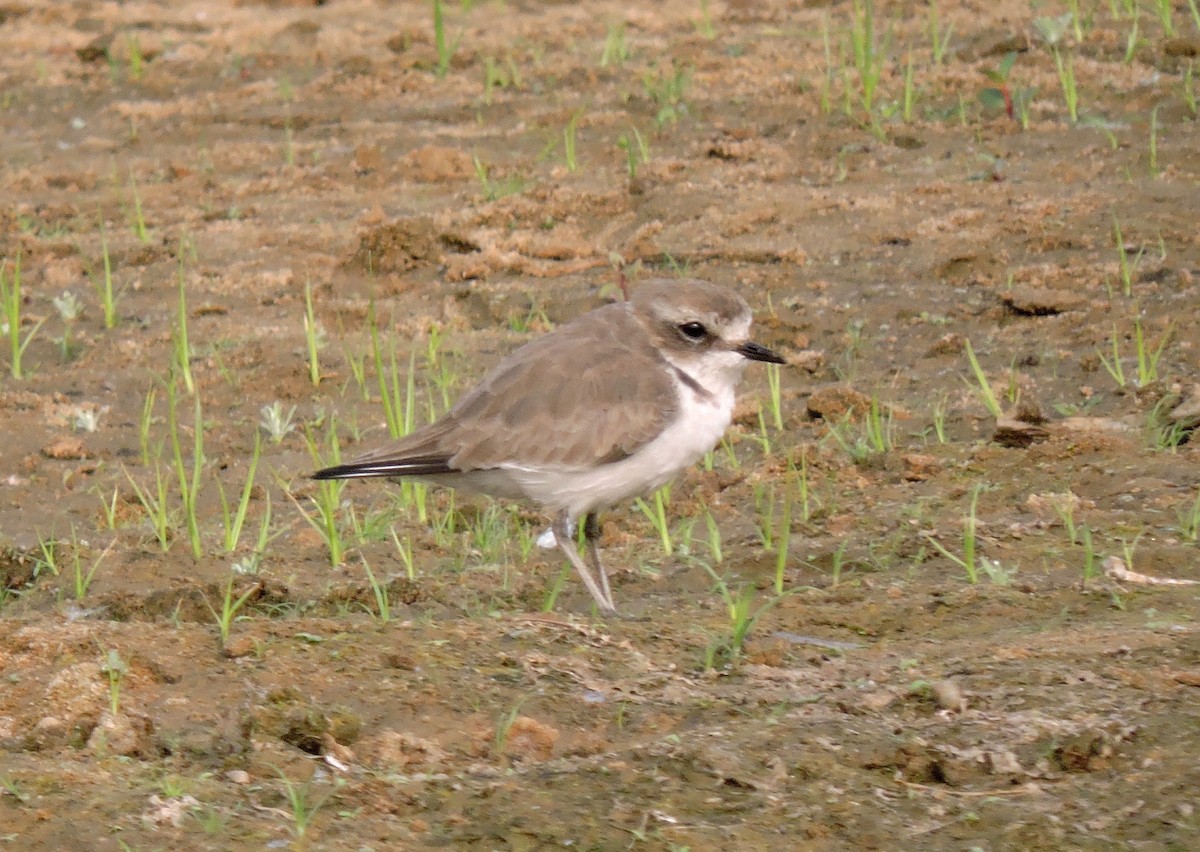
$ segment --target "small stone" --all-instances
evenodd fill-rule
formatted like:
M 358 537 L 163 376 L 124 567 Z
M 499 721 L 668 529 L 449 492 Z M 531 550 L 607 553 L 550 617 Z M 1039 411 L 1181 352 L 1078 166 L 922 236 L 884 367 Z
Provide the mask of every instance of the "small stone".
M 104 712 L 88 739 L 88 748 L 98 755 L 110 754 L 145 757 L 153 753 L 152 743 L 153 725 L 148 717 L 123 711 L 116 714 Z
M 411 655 L 407 653 L 396 651 L 391 651 L 383 654 L 383 663 L 388 667 L 404 671 L 416 671 L 419 665 L 416 659 Z
M 362 720 L 360 716 L 344 706 L 335 706 L 328 711 L 329 722 L 329 732 L 338 743 L 345 744 L 353 743 L 360 735 L 362 728 Z
M 81 439 L 74 436 L 65 436 L 53 440 L 41 449 L 41 454 L 47 458 L 58 460 L 77 460 L 87 458 L 88 454 Z
M 503 739 L 504 745 L 503 751 L 515 759 L 528 759 L 545 760 L 549 759 L 561 733 L 554 727 L 527 716 L 518 716 L 512 723 Z
M 193 808 L 199 807 L 199 802 L 193 796 L 187 795 L 176 798 L 161 797 L 156 794 L 150 797 L 150 808 L 142 814 L 142 824 L 151 829 L 167 826 L 180 828 Z
M 70 739 L 72 731 L 65 721 L 57 717 L 47 716 L 38 721 L 31 732 L 26 736 L 24 746 L 27 751 L 39 751 L 54 748 L 67 743 Z
M 379 146 L 366 144 L 359 144 L 356 149 L 352 165 L 356 172 L 362 174 L 373 172 L 382 168 L 384 164 L 382 151 Z
M 966 708 L 966 700 L 960 689 L 954 681 L 948 679 L 937 681 L 931 684 L 930 688 L 932 696 L 939 707 L 943 709 L 955 712 L 963 712 Z
M 807 414 L 814 419 L 822 419 L 836 424 L 848 415 L 861 415 L 870 408 L 871 398 L 847 385 L 828 385 L 813 392 L 807 400 Z
M 747 662 L 757 665 L 761 665 L 778 668 L 786 665 L 790 646 L 788 641 L 775 637 L 765 639 L 749 641 L 745 647 Z
M 81 62 L 89 63 L 105 61 L 108 59 L 109 51 L 113 41 L 113 35 L 108 32 L 97 36 L 85 45 L 76 49 L 76 55 Z
M 1058 769 L 1068 772 L 1089 772 L 1107 769 L 1116 749 L 1104 731 L 1082 731 L 1069 738 L 1054 750 L 1052 757 Z
M 1176 682 L 1189 686 L 1200 687 L 1200 670 L 1195 670 L 1191 671 L 1181 671 L 1175 672 L 1172 676 Z
M 806 373 L 814 374 L 824 367 L 826 360 L 824 352 L 808 349 L 802 349 L 797 352 L 788 354 L 788 360 L 790 367 L 804 370 Z
M 939 338 L 927 351 L 927 355 L 959 355 L 965 350 L 965 338 L 961 335 L 954 333 L 949 333 Z
M 1162 45 L 1163 55 L 1172 57 L 1191 58 L 1200 56 L 1200 39 L 1185 37 L 1176 37 L 1165 40 Z
M 1019 774 L 1023 771 L 1018 758 L 1010 751 L 1005 750 L 986 753 L 985 760 L 992 774 L 997 775 L 1012 775 Z
M 250 709 L 250 722 L 255 740 L 279 740 L 309 754 L 319 754 L 323 743 L 323 738 L 329 729 L 329 720 L 319 708 L 292 686 L 272 691 L 264 702 L 258 703 Z
M 890 139 L 894 146 L 903 150 L 916 150 L 924 147 L 926 144 L 925 140 L 913 134 L 897 134 Z
M 881 712 L 896 701 L 897 697 L 896 693 L 892 690 L 888 689 L 880 689 L 873 692 L 867 693 L 859 698 L 858 707 L 861 711 L 865 711 L 873 713 Z
M 353 763 L 355 759 L 355 753 L 348 747 L 340 743 L 330 734 L 326 734 L 324 738 L 324 747 L 322 753 L 327 762 L 336 761 L 343 768 Z
M 1001 302 L 1014 313 L 1025 316 L 1050 316 L 1081 309 L 1088 304 L 1087 297 L 1080 293 L 1044 287 L 1018 285 L 1000 295 Z
M 360 242 L 352 262 L 364 268 L 370 268 L 377 273 L 399 273 L 436 262 L 441 254 L 437 242 L 437 229 L 430 217 L 417 216 L 398 219 L 367 231 L 360 236 Z
M 251 779 L 250 773 L 244 770 L 238 769 L 234 769 L 225 773 L 226 779 L 235 784 L 244 785 L 250 783 Z
M 993 441 L 1004 446 L 1019 448 L 1027 447 L 1036 442 L 1045 440 L 1051 434 L 1045 426 L 1047 420 L 1035 403 L 1023 399 L 1017 406 L 1003 413 L 997 420 Z
M 1022 53 L 1030 49 L 1029 40 L 1026 35 L 1003 28 L 987 28 L 977 33 L 955 52 L 960 60 L 970 62 L 989 57 L 1002 57 L 1010 52 Z
M 905 480 L 914 482 L 926 480 L 938 471 L 939 465 L 935 457 L 927 454 L 915 453 L 907 453 L 902 458 L 904 466 L 904 472 L 903 476 Z
M 254 655 L 257 653 L 260 643 L 256 637 L 248 635 L 230 637 L 221 649 L 224 656 L 230 659 L 237 659 Z
M 434 742 L 413 735 L 392 730 L 385 730 L 362 744 L 360 751 L 366 755 L 369 765 L 386 769 L 404 771 L 414 768 L 440 768 L 449 758 L 449 754 Z
M 709 157 L 722 160 L 737 161 L 751 161 L 760 152 L 762 145 L 760 140 L 752 139 L 736 139 L 724 136 L 710 141 L 705 153 Z
M 1185 428 L 1193 428 L 1200 425 L 1200 383 L 1192 386 L 1189 392 L 1168 414 L 1168 420 Z
M 338 66 L 338 70 L 344 75 L 348 77 L 357 77 L 369 75 L 374 71 L 374 64 L 369 57 L 362 55 L 352 55 L 341 61 Z
M 451 181 L 466 178 L 474 174 L 474 161 L 466 151 L 451 147 L 427 145 L 412 150 L 399 163 L 401 172 L 406 176 L 421 182 L 434 183 Z

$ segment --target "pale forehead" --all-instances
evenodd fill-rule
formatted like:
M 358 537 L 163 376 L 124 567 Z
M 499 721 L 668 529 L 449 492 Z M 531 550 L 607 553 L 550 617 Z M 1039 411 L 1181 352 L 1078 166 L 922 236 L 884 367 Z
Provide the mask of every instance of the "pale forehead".
M 750 309 L 742 297 L 729 288 L 696 279 L 658 280 L 643 283 L 634 294 L 635 306 L 661 318 L 673 321 L 685 321 L 691 319 L 718 323 L 732 331 L 736 330 L 747 331 L 750 323 Z

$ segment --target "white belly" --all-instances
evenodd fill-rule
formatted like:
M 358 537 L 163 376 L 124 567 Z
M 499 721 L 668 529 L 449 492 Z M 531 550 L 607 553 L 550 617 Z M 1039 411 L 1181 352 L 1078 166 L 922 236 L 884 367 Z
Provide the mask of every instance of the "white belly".
M 672 480 L 679 472 L 693 464 L 715 447 L 730 424 L 734 402 L 733 385 L 718 392 L 701 396 L 681 384 L 679 416 L 656 438 L 625 459 L 586 470 L 562 470 L 507 468 L 504 473 L 524 491 L 527 498 L 553 512 L 565 510 L 573 518 L 609 507 L 624 500 L 650 492 Z

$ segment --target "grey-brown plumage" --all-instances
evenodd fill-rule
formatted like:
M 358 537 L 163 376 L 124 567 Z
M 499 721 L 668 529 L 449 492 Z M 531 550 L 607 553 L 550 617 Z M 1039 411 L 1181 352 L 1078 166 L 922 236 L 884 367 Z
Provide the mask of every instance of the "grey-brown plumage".
M 500 363 L 438 421 L 335 469 L 358 476 L 431 474 L 496 467 L 517 460 L 526 465 L 586 466 L 626 458 L 658 434 L 679 409 L 670 375 L 661 368 L 661 358 L 624 304 L 609 304 L 526 344 Z M 614 362 L 630 367 L 619 374 L 610 369 Z
M 585 519 L 585 533 L 599 531 L 593 515 L 614 503 L 657 488 L 714 446 L 728 425 L 733 405 L 733 391 L 746 359 L 784 363 L 777 354 L 747 340 L 751 311 L 734 291 L 700 280 L 643 282 L 630 301 L 603 306 L 519 348 L 501 362 L 439 420 L 349 462 L 315 472 L 317 479 L 409 476 L 507 498 L 526 499 L 556 514 L 555 535 L 603 612 L 615 612 L 606 576 L 595 551 L 594 535 L 588 535 L 589 557 L 599 581 L 589 576 L 566 532 L 577 518 Z

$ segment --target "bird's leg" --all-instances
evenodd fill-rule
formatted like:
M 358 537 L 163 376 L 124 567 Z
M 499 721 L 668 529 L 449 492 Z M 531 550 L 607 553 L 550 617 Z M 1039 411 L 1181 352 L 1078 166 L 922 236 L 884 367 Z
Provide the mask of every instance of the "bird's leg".
M 587 554 L 590 565 L 597 576 L 602 590 L 608 600 L 612 605 L 612 595 L 606 571 L 600 561 L 598 550 L 598 540 L 601 532 L 598 513 L 590 512 L 584 517 L 584 536 L 587 547 Z
M 602 613 L 613 616 L 617 612 L 611 600 L 611 595 L 607 594 L 607 580 L 605 579 L 605 590 L 599 586 L 577 551 L 574 540 L 570 533 L 567 513 L 563 511 L 555 518 L 552 529 L 559 546 L 579 575 L 585 586 Z

